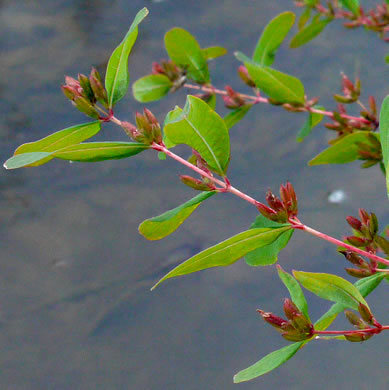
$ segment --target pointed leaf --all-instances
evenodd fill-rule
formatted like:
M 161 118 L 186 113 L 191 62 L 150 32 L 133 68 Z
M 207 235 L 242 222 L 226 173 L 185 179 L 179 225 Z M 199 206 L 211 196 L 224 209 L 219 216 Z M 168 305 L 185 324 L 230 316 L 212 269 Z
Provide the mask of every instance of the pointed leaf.
M 222 118 L 216 112 L 211 109 L 207 103 L 196 97 L 188 95 L 186 105 L 179 115 L 179 110 L 175 109 L 173 113 L 168 114 L 169 120 L 165 122 L 164 133 L 171 143 L 176 144 L 185 144 L 198 151 L 202 157 L 208 164 L 210 168 L 220 175 L 224 175 L 228 165 L 230 153 L 230 144 L 228 130 Z
M 235 51 L 237 52 L 234 52 L 235 57 L 240 61 L 246 63 L 253 63 L 251 64 L 256 65 L 256 62 L 243 53 L 239 51 Z
M 363 297 L 365 297 L 371 293 L 381 282 L 385 277 L 385 273 L 377 273 L 373 275 L 359 280 L 353 285 L 356 287 Z M 330 309 L 317 320 L 315 324 L 315 330 L 324 330 L 328 328 L 335 319 L 339 313 L 343 312 L 348 306 L 338 303 L 332 305 Z
M 306 299 L 302 290 L 299 284 L 294 277 L 285 271 L 279 266 L 277 266 L 278 274 L 280 278 L 288 290 L 290 294 L 292 300 L 298 308 L 304 315 L 305 317 L 309 319 L 308 306 Z
M 331 20 L 332 19 L 327 19 L 319 21 L 315 21 L 301 29 L 292 39 L 290 43 L 290 48 L 297 48 L 307 43 L 319 35 L 324 29 Z
M 308 118 L 303 126 L 298 133 L 296 137 L 296 142 L 301 142 L 310 134 L 312 130 L 316 125 L 320 123 L 323 118 L 322 114 L 313 113 L 309 113 Z M 316 105 L 317 106 L 313 106 L 313 108 L 324 110 L 324 107 Z
M 143 20 L 149 12 L 147 8 L 143 8 L 137 13 L 126 35 L 123 40 L 113 52 L 109 60 L 107 67 L 105 79 L 105 87 L 108 94 L 109 106 L 111 107 L 118 101 L 126 95 L 129 83 L 128 58 L 132 48 L 137 38 L 138 32 L 138 26 Z
M 14 152 L 14 156 L 21 154 L 30 154 L 17 159 L 10 159 L 6 162 L 7 166 L 9 165 L 14 167 L 9 169 L 13 169 L 25 166 L 38 166 L 46 163 L 55 157 L 50 152 L 72 145 L 77 144 L 93 136 L 99 132 L 101 128 L 101 124 L 100 121 L 95 121 L 70 127 L 54 133 L 40 140 L 24 144 L 18 147 Z M 31 152 L 45 152 L 45 155 L 31 154 Z M 30 161 L 30 163 L 26 165 L 26 161 Z
M 287 361 L 296 354 L 297 351 L 303 346 L 305 342 L 301 340 L 301 342 L 294 343 L 273 352 L 267 355 L 260 360 L 256 363 L 249 367 L 239 372 L 233 377 L 234 383 L 238 383 L 248 381 L 265 374 L 273 370 L 281 365 Z
M 246 263 L 251 266 L 264 266 L 274 264 L 278 259 L 278 254 L 288 243 L 294 231 L 293 229 L 290 229 L 280 235 L 275 241 L 268 245 L 254 250 L 246 255 L 245 258 Z M 277 229 L 281 227 L 290 226 L 290 224 L 281 224 L 270 220 L 261 215 L 257 216 L 255 222 L 249 228 L 266 228 Z
M 340 3 L 346 8 L 351 11 L 356 15 L 358 15 L 360 14 L 359 10 L 360 4 L 359 5 L 359 0 L 339 0 Z
M 293 274 L 298 281 L 307 289 L 322 298 L 325 299 L 337 302 L 353 309 L 358 310 L 358 304 L 362 303 L 368 306 L 367 303 L 356 287 L 346 280 L 338 276 L 324 273 L 312 273 L 300 271 L 294 271 Z
M 366 143 L 370 144 L 369 134 L 374 135 L 378 140 L 379 135 L 375 133 L 363 131 L 358 131 L 344 137 L 334 144 L 320 153 L 311 160 L 309 161 L 308 165 L 313 166 L 313 165 L 330 164 L 339 164 L 348 163 L 356 160 L 359 156 L 358 152 L 359 148 L 358 143 Z
M 284 40 L 294 23 L 295 18 L 295 14 L 291 12 L 283 12 L 270 21 L 265 28 L 258 42 L 253 55 L 253 60 L 260 65 L 270 66 L 274 62 L 276 51 Z
M 227 49 L 224 48 L 219 46 L 212 46 L 214 47 L 210 47 L 202 49 L 201 48 L 202 53 L 206 60 L 211 60 L 227 54 Z
M 383 101 L 380 110 L 379 124 L 380 138 L 381 146 L 382 148 L 383 160 L 386 172 L 386 179 L 387 193 L 389 198 L 389 94 Z
M 212 267 L 225 266 L 231 265 L 249 252 L 255 249 L 269 244 L 275 240 L 281 234 L 291 227 L 283 227 L 278 229 L 269 229 L 265 228 L 251 229 L 238 234 L 220 243 L 197 254 L 179 265 L 167 274 L 155 284 L 152 289 L 156 287 L 166 279 L 195 272 Z
M 51 153 L 47 152 L 31 152 L 27 153 L 17 154 L 10 158 L 3 164 L 4 168 L 9 169 L 15 169 L 23 167 L 33 166 L 34 164 L 41 165 L 48 161 L 52 158 Z
M 223 118 L 226 125 L 229 130 L 231 128 L 241 120 L 242 120 L 244 116 L 245 116 L 252 106 L 252 104 L 246 104 L 230 112 Z
M 181 205 L 158 216 L 144 221 L 139 225 L 139 232 L 146 238 L 150 240 L 158 240 L 163 238 L 174 232 L 193 212 L 203 201 L 216 193 L 217 192 L 203 192 Z
M 78 145 L 75 145 L 53 152 L 54 157 L 66 160 L 85 162 L 93 162 L 114 159 L 119 159 L 129 157 L 137 154 L 151 147 L 150 146 L 138 143 L 124 142 L 91 142 L 89 143 L 82 143 Z
M 310 18 L 311 14 L 312 7 L 306 7 L 303 12 L 300 16 L 298 22 L 298 30 L 301 30 L 306 24 Z
M 143 77 L 137 80 L 132 86 L 134 98 L 140 102 L 148 102 L 158 100 L 167 95 L 171 88 L 173 84 L 168 77 L 162 74 L 151 74 Z
M 165 47 L 171 60 L 179 66 L 187 68 L 187 76 L 199 83 L 205 83 L 209 82 L 209 73 L 206 59 L 196 39 L 187 31 L 181 28 L 174 28 L 165 33 Z
M 277 101 L 284 103 L 288 102 L 291 103 L 304 103 L 305 98 L 304 95 L 304 87 L 300 80 L 292 76 L 280 72 L 268 67 L 258 65 L 254 65 L 250 63 L 245 63 L 249 73 L 258 88 Z

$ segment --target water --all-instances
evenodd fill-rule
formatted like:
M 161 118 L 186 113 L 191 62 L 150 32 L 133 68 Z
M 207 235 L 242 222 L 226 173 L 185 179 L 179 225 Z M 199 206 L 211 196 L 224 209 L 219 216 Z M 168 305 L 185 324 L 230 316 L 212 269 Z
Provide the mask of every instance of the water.
M 176 175 L 185 172 L 172 161 L 160 162 L 151 151 L 130 159 L 92 164 L 53 162 L 40 168 L 0 172 L 1 261 L 0 266 L 0 389 L 233 389 L 232 375 L 286 343 L 257 317 L 256 307 L 281 313 L 282 298 L 287 295 L 273 268 L 252 269 L 241 261 L 230 267 L 211 270 L 168 281 L 151 293 L 148 289 L 168 270 L 200 250 L 248 228 L 255 216 L 251 207 L 226 194 L 207 200 L 176 233 L 160 242 L 148 242 L 136 232 L 140 221 L 176 206 L 194 195 L 180 184 Z M 18 144 L 41 138 L 51 132 L 86 120 L 64 100 L 59 88 L 65 74 L 88 73 L 92 64 L 103 71 L 112 50 L 121 39 L 137 11 L 147 5 L 151 13 L 143 24 L 130 63 L 132 82 L 150 71 L 151 62 L 165 57 L 162 34 L 177 24 L 191 31 L 203 46 L 223 45 L 231 54 L 210 64 L 214 85 L 242 88 L 235 74 L 237 63 L 232 54 L 236 49 L 251 54 L 263 25 L 278 13 L 292 8 L 291 2 L 213 1 L 184 2 L 176 1 L 26 1 L 0 1 L 1 93 L 0 139 L 2 161 L 9 157 Z M 301 145 L 293 141 L 305 117 L 281 111 L 278 107 L 257 107 L 231 132 L 232 154 L 229 176 L 234 185 L 261 200 L 268 186 L 276 190 L 280 183 L 290 179 L 299 194 L 302 221 L 336 236 L 348 234 L 344 216 L 356 215 L 358 206 L 377 211 L 382 224 L 388 222 L 384 183 L 379 169 L 359 170 L 358 163 L 342 166 L 308 168 L 305 163 L 324 147 L 330 136 L 321 126 Z M 274 66 L 302 78 L 309 96 L 322 96 L 321 104 L 334 108 L 331 95 L 339 86 L 340 70 L 351 76 L 361 74 L 365 99 L 371 92 L 380 101 L 388 91 L 382 80 L 388 75 L 383 59 L 388 47 L 373 35 L 358 31 L 347 32 L 336 22 L 313 43 L 295 51 L 282 47 Z M 320 341 L 310 344 L 285 366 L 255 381 L 238 386 L 246 389 L 387 388 L 385 334 L 359 345 Z M 328 244 L 298 233 L 279 258 L 285 270 L 302 269 L 307 271 L 340 273 L 345 264 Z M 161 119 L 175 104 L 184 105 L 185 90 L 148 106 Z M 143 108 L 128 95 L 117 107 L 117 117 L 131 120 L 134 112 Z M 380 319 L 385 320 L 384 295 L 379 290 L 369 301 Z M 123 140 L 121 133 L 108 125 L 96 139 Z M 312 317 L 317 318 L 328 305 L 308 294 L 312 307 Z M 328 204 L 328 194 L 339 189 L 348 195 L 344 203 Z

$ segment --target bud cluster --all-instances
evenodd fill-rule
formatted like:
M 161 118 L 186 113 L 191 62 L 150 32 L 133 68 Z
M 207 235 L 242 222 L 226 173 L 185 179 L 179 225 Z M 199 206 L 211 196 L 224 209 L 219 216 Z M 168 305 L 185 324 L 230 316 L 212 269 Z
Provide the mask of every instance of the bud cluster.
M 342 74 L 342 89 L 343 95 L 336 94 L 334 95 L 334 99 L 339 103 L 348 104 L 356 102 L 359 99 L 361 91 L 361 83 L 359 78 L 356 78 L 354 85 L 351 81 L 343 72 Z
M 277 331 L 279 331 L 286 340 L 295 342 L 296 341 L 300 341 L 308 339 L 312 337 L 314 329 L 313 325 L 310 320 L 306 317 L 304 315 L 291 300 L 287 298 L 284 301 L 283 309 L 287 319 L 279 317 L 269 312 L 265 312 L 259 309 L 257 311 L 262 317 L 264 321 L 275 327 Z
M 298 215 L 298 204 L 296 195 L 293 187 L 291 183 L 287 182 L 285 186 L 283 185 L 280 186 L 280 198 L 276 197 L 269 189 L 266 195 L 266 201 L 270 207 L 258 202 L 256 206 L 260 213 L 265 217 L 273 221 L 282 223 L 286 222 L 290 219 L 292 219 Z
M 186 81 L 186 70 L 178 67 L 173 61 L 169 60 L 163 60 L 159 63 L 153 61 L 152 68 L 152 74 L 163 74 L 172 82 L 173 86 L 170 90 L 173 92 L 180 88 Z
M 379 226 L 377 216 L 373 213 L 369 213 L 363 209 L 359 209 L 359 219 L 349 215 L 346 219 L 348 224 L 353 228 L 354 235 L 344 237 L 344 241 L 356 247 L 361 248 L 371 253 L 376 253 L 378 249 L 389 255 L 389 241 L 384 237 L 378 234 Z M 351 263 L 358 268 L 345 268 L 346 272 L 351 276 L 361 278 L 369 276 L 376 272 L 377 264 L 375 261 L 371 260 L 368 262 L 354 252 L 347 250 L 340 251 L 350 263 Z
M 98 101 L 105 108 L 109 109 L 109 105 L 107 92 L 102 83 L 100 75 L 96 69 L 93 67 L 88 78 L 85 74 L 78 74 L 78 80 L 68 76 L 65 77 L 65 84 L 61 86 L 61 88 L 66 97 L 71 100 L 73 105 L 80 111 L 89 116 L 96 119 L 103 119 L 100 115 L 96 106 Z
M 203 191 L 213 191 L 217 189 L 215 185 L 208 177 L 202 176 L 200 180 L 193 177 L 186 175 L 181 175 L 180 180 L 186 185 L 196 190 Z M 212 172 L 210 171 L 208 166 L 206 162 L 197 151 L 193 149 L 193 154 L 188 160 L 189 162 L 208 174 L 208 175 L 212 176 Z
M 381 326 L 376 320 L 368 307 L 362 303 L 359 303 L 358 310 L 360 316 L 350 310 L 345 310 L 344 312 L 347 319 L 353 326 L 359 330 L 368 330 L 365 332 L 354 332 L 356 333 L 348 332 L 343 335 L 348 341 L 353 342 L 360 342 L 365 341 L 372 337 L 375 333 L 379 333 Z M 377 329 L 371 328 L 373 325 Z
M 225 86 L 225 90 L 227 94 L 228 95 L 224 95 L 223 98 L 225 107 L 229 108 L 230 109 L 235 109 L 243 106 L 247 104 L 246 99 L 240 94 L 234 90 L 229 86 Z
M 151 144 L 154 142 L 158 144 L 162 143 L 162 134 L 160 124 L 150 110 L 144 107 L 144 113 L 143 115 L 138 112 L 136 112 L 135 116 L 136 126 L 128 122 L 121 122 L 122 127 L 128 136 L 132 138 L 136 141 L 146 144 Z

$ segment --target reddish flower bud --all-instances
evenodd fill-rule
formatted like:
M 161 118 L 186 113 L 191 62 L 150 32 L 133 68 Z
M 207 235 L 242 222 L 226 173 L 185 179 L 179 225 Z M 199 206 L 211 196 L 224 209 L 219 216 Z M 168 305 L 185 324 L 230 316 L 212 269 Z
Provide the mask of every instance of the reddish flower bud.
M 353 325 L 359 329 L 363 329 L 366 328 L 366 324 L 363 321 L 357 314 L 350 310 L 344 310 L 344 313 L 348 321 Z
M 362 222 L 362 224 L 367 225 L 368 222 L 370 218 L 368 212 L 365 210 L 361 208 L 359 210 L 359 216 Z
M 127 135 L 131 138 L 135 140 L 137 140 L 137 138 L 142 134 L 140 134 L 135 126 L 129 122 L 122 121 L 121 124 L 121 126 Z
M 359 269 L 349 268 L 345 268 L 345 270 L 350 276 L 358 278 L 362 278 L 367 277 L 372 275 L 371 271 L 370 271 L 366 269 Z
M 356 218 L 352 216 L 347 216 L 346 219 L 347 223 L 354 229 L 358 231 L 361 231 L 362 223 Z
M 369 269 L 369 266 L 367 262 L 361 257 L 355 253 L 351 251 L 340 251 L 340 253 L 344 255 L 347 260 L 361 268 Z
M 100 117 L 99 114 L 92 104 L 87 100 L 83 97 L 76 97 L 73 101 L 73 103 L 77 109 L 85 114 L 90 117 L 97 119 Z
M 352 245 L 356 247 L 364 247 L 368 245 L 369 244 L 369 240 L 366 239 L 361 237 L 353 236 L 347 236 L 343 239 Z
M 210 183 L 206 183 L 203 181 L 192 177 L 187 175 L 179 175 L 181 182 L 190 187 L 196 190 L 205 191 L 210 191 L 215 190 L 215 186 Z
M 108 98 L 107 92 L 102 84 L 100 76 L 98 72 L 95 68 L 92 68 L 91 73 L 89 77 L 91 87 L 93 91 L 95 97 L 97 101 L 99 101 L 103 106 L 107 108 L 109 107 Z
M 358 308 L 358 310 L 361 316 L 364 321 L 371 325 L 374 325 L 375 322 L 374 317 L 370 310 L 367 306 L 362 303 L 359 303 Z
M 247 69 L 244 65 L 240 65 L 238 69 L 238 73 L 243 82 L 250 87 L 256 87 L 256 85 L 249 74 L 248 70 Z
M 351 342 L 362 342 L 367 340 L 372 337 L 372 334 L 362 333 L 357 332 L 353 333 L 345 334 L 344 336 L 346 339 L 347 340 Z
M 156 62 L 153 62 L 152 65 L 152 73 L 155 74 L 163 74 L 165 73 L 164 70 L 160 64 Z
M 280 329 L 284 326 L 288 324 L 288 323 L 289 322 L 282 318 L 277 316 L 270 312 L 265 312 L 259 309 L 257 309 L 257 311 L 262 317 L 264 321 L 265 321 L 274 327 L 278 329 Z
M 284 301 L 283 309 L 284 309 L 285 314 L 288 319 L 293 320 L 296 315 L 301 315 L 302 313 L 292 301 L 291 299 L 287 298 Z
M 85 75 L 81 74 L 79 74 L 78 77 L 79 82 L 81 87 L 83 91 L 83 95 L 87 100 L 93 104 L 96 102 L 96 101 L 90 82 L 89 78 Z
M 258 202 L 256 205 L 257 208 L 262 215 L 267 218 L 272 220 L 276 220 L 273 218 L 277 218 L 277 214 L 274 210 L 263 204 Z

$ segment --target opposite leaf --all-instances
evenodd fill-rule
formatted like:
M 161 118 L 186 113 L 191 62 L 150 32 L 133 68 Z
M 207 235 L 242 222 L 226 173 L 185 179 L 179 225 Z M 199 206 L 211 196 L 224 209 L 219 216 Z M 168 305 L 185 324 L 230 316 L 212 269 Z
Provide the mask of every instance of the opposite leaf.
M 304 91 L 304 87 L 300 80 L 294 77 L 265 66 L 255 65 L 246 61 L 245 65 L 250 75 L 257 87 L 268 95 L 268 96 L 281 103 L 299 103 L 303 104 L 305 100 Z
M 296 142 L 301 142 L 310 134 L 312 130 L 316 125 L 320 123 L 323 118 L 322 114 L 313 113 L 309 113 L 308 118 L 298 133 L 296 137 Z M 316 109 L 324 110 L 324 107 L 316 105 L 312 107 Z
M 365 297 L 371 293 L 381 282 L 384 279 L 385 275 L 384 273 L 377 273 L 373 275 L 359 280 L 353 285 L 356 287 L 363 297 Z M 347 308 L 344 304 L 337 303 L 332 305 L 330 309 L 316 321 L 315 326 L 315 330 L 326 330 L 335 319 L 339 313 L 343 312 Z
M 215 194 L 215 192 L 203 192 L 181 205 L 158 216 L 144 221 L 140 224 L 139 231 L 146 239 L 153 240 L 158 240 L 163 238 L 174 232 L 193 212 L 201 203 L 201 202 Z
M 105 79 L 105 87 L 108 94 L 109 106 L 112 107 L 118 101 L 126 95 L 129 83 L 128 58 L 132 48 L 137 38 L 138 32 L 138 26 L 148 14 L 148 8 L 143 8 L 136 15 L 126 35 L 123 40 L 113 52 L 109 60 L 107 67 Z
M 214 47 L 210 47 L 202 49 L 201 50 L 201 51 L 206 60 L 211 60 L 227 54 L 227 49 L 224 48 L 219 46 L 212 46 Z
M 389 198 L 389 164 L 388 166 L 389 160 L 389 95 L 385 97 L 382 103 L 380 110 L 379 123 L 380 139 L 382 150 L 384 164 L 386 172 L 386 179 L 387 193 Z
M 177 65 L 187 68 L 187 76 L 199 83 L 207 83 L 210 79 L 206 58 L 197 41 L 189 32 L 181 28 L 174 28 L 165 33 L 165 47 L 171 60 Z
M 301 29 L 293 38 L 290 43 L 290 48 L 297 48 L 307 43 L 319 35 L 324 29 L 331 20 L 329 19 L 319 21 L 315 21 Z
M 152 289 L 156 287 L 166 279 L 195 272 L 212 267 L 231 265 L 249 252 L 257 248 L 268 245 L 278 238 L 278 236 L 291 227 L 283 227 L 278 229 L 265 229 L 267 228 L 252 229 L 238 234 L 220 243 L 197 254 L 179 265 L 167 274 L 154 285 Z
M 257 377 L 265 374 L 275 369 L 287 361 L 296 354 L 296 352 L 306 343 L 303 341 L 294 343 L 273 352 L 267 355 L 260 360 L 256 363 L 249 367 L 239 372 L 233 377 L 234 383 L 238 383 L 251 380 Z
M 177 108 L 168 114 L 168 120 L 165 120 L 164 133 L 171 144 L 185 144 L 196 150 L 207 163 L 210 169 L 223 176 L 228 166 L 230 151 L 230 144 L 228 130 L 223 120 L 216 112 L 211 109 L 209 105 L 200 99 L 194 96 L 188 95 L 184 109 L 180 112 L 181 109 Z
M 345 279 L 335 275 L 323 273 L 312 273 L 300 271 L 294 271 L 293 274 L 298 281 L 307 289 L 322 298 L 336 302 L 358 311 L 359 302 L 368 306 L 367 302 L 363 298 L 358 289 Z
M 50 153 L 71 145 L 77 144 L 93 136 L 99 132 L 101 128 L 101 124 L 99 121 L 95 121 L 70 127 L 54 133 L 40 140 L 24 144 L 20 146 L 16 149 L 12 158 L 8 160 L 4 165 L 7 169 L 13 169 L 28 166 L 38 166 L 46 163 L 55 157 Z
M 140 102 L 148 102 L 158 100 L 165 96 L 170 90 L 173 84 L 167 76 L 160 74 L 151 74 L 143 77 L 137 80 L 132 86 L 134 98 Z
M 306 299 L 302 290 L 298 282 L 294 279 L 292 275 L 283 270 L 280 266 L 277 265 L 278 274 L 280 278 L 288 290 L 290 294 L 291 299 L 293 302 L 304 315 L 305 317 L 309 319 L 308 309 L 308 305 Z
M 274 242 L 264 247 L 256 249 L 245 256 L 245 260 L 248 265 L 253 266 L 264 266 L 274 264 L 278 259 L 278 254 L 288 243 L 295 230 L 291 229 L 285 232 L 278 237 Z M 261 215 L 257 216 L 255 222 L 249 228 L 266 228 L 277 229 L 281 227 L 290 226 L 290 224 L 281 224 L 270 220 Z
M 363 131 L 357 131 L 342 138 L 337 142 L 326 149 L 320 153 L 310 161 L 309 161 L 308 165 L 335 164 L 342 164 L 351 162 L 356 160 L 359 156 L 358 152 L 359 148 L 358 143 L 366 143 L 370 144 L 369 138 L 369 134 L 371 134 L 379 139 L 379 135 L 375 133 Z
M 57 151 L 53 153 L 54 157 L 66 160 L 84 162 L 93 162 L 114 159 L 118 159 L 130 157 L 150 148 L 149 145 L 139 144 L 141 143 L 121 142 L 91 142 L 89 143 L 82 143 L 78 145 L 74 145 Z
M 274 62 L 276 51 L 284 40 L 294 23 L 295 17 L 294 13 L 290 12 L 285 12 L 280 14 L 270 21 L 265 28 L 258 42 L 253 55 L 253 61 L 261 65 L 270 66 Z

